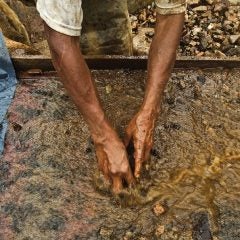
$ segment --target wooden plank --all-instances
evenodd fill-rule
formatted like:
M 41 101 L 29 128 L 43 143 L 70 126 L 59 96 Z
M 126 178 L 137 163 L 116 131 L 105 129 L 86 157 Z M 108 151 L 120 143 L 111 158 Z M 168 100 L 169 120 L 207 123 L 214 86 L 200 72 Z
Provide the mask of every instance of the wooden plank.
M 147 69 L 147 56 L 140 57 L 136 56 L 127 57 L 125 56 L 86 56 L 85 58 L 90 69 L 119 69 L 123 68 L 128 69 Z M 175 64 L 175 68 L 232 68 L 240 68 L 240 58 L 230 58 L 222 59 L 204 58 L 182 57 L 177 60 Z M 13 57 L 12 60 L 15 67 L 16 72 L 25 71 L 32 69 L 40 69 L 43 71 L 53 71 L 54 69 L 53 65 L 50 58 L 42 56 L 30 56 L 26 57 Z

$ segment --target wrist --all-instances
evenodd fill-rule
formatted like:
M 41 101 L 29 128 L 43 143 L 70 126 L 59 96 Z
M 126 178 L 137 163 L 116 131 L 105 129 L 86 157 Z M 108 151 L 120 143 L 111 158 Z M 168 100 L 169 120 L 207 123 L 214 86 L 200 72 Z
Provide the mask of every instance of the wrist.
M 145 96 L 145 97 L 142 104 L 141 108 L 141 112 L 142 112 L 148 115 L 154 115 L 159 113 L 161 104 L 161 97 L 156 95 L 154 96 Z
M 99 144 L 103 144 L 108 141 L 114 138 L 116 138 L 116 133 L 109 122 L 106 118 L 106 117 L 100 121 L 99 122 L 94 124 L 94 126 L 90 127 L 90 131 L 93 139 L 95 143 Z
M 157 118 L 160 111 L 160 104 L 153 104 L 143 103 L 142 108 L 141 106 L 140 112 L 141 116 L 147 119 L 149 118 L 151 119 L 155 119 Z

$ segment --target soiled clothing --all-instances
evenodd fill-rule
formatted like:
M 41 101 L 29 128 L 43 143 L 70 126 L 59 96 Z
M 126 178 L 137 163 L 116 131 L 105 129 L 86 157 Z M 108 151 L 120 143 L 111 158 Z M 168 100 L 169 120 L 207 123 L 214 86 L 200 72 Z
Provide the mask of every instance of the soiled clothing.
M 186 10 L 186 0 L 155 0 L 156 5 L 156 9 L 157 13 L 158 13 L 162 15 L 166 15 L 177 14 L 184 13 Z
M 81 32 L 83 16 L 82 5 L 82 1 L 80 0 L 37 0 L 37 9 L 40 14 L 41 18 L 45 21 L 47 25 L 56 31 L 70 36 L 80 36 Z
M 81 32 L 83 16 L 82 5 L 82 0 L 37 0 L 37 9 L 40 14 L 41 18 L 45 21 L 47 25 L 56 31 L 71 36 L 80 36 Z M 185 12 L 186 8 L 186 0 L 155 0 L 156 4 L 156 9 L 158 13 L 162 15 L 179 14 Z

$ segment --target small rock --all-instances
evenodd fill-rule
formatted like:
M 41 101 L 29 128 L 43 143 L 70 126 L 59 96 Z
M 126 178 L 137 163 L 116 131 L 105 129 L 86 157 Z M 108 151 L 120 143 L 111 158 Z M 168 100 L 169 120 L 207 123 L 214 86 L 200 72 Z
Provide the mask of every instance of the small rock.
M 146 9 L 145 9 L 139 14 L 138 18 L 141 22 L 145 22 L 147 18 L 146 13 Z
M 223 42 L 225 40 L 225 36 L 221 35 L 219 35 L 213 34 L 213 39 L 217 42 Z
M 206 0 L 206 2 L 210 5 L 212 5 L 214 2 L 214 0 Z
M 211 23 L 208 25 L 208 29 L 211 30 L 216 28 L 216 25 L 214 23 Z
M 159 225 L 156 230 L 155 234 L 157 237 L 161 236 L 164 232 L 165 231 L 165 227 L 163 225 Z
M 197 57 L 201 57 L 204 56 L 204 52 L 199 52 L 198 54 L 197 52 Z
M 130 18 L 131 21 L 137 21 L 138 20 L 136 16 L 135 15 L 131 15 Z
M 165 212 L 165 210 L 160 203 L 158 203 L 153 207 L 153 211 L 156 216 L 159 216 Z
M 188 3 L 190 5 L 198 5 L 200 2 L 200 0 L 189 0 Z
M 221 44 L 217 42 L 214 43 L 215 48 L 219 49 L 221 46 Z
M 235 44 L 240 38 L 240 34 L 236 35 L 230 35 L 229 39 L 231 44 Z
M 192 34 L 195 35 L 196 35 L 202 31 L 202 28 L 200 27 L 195 27 L 194 29 L 193 27 Z
M 226 56 L 224 53 L 218 50 L 215 50 L 215 56 L 219 58 L 225 58 Z
M 196 46 L 197 44 L 197 42 L 193 40 L 192 41 L 191 40 L 189 44 L 192 46 Z
M 178 84 L 179 88 L 182 90 L 186 88 L 186 85 L 184 81 L 182 80 L 180 80 Z
M 112 92 L 112 87 L 109 85 L 107 85 L 106 88 L 106 93 L 109 94 Z
M 216 12 L 220 12 L 224 10 L 226 10 L 226 5 L 222 3 L 219 3 L 215 5 L 214 10 Z
M 201 83 L 201 84 L 205 84 L 206 80 L 205 76 L 201 75 L 199 76 L 197 76 L 197 81 Z
M 154 31 L 149 31 L 148 33 L 147 31 L 145 35 L 148 37 L 153 38 L 154 35 Z
M 193 90 L 193 96 L 195 100 L 199 99 L 201 96 L 201 90 L 199 86 L 195 86 Z
M 229 21 L 236 22 L 237 20 L 237 15 L 235 14 L 228 14 L 227 18 Z
M 193 7 L 193 11 L 200 12 L 204 12 L 208 10 L 207 6 L 199 6 L 194 8 Z
M 226 53 L 226 55 L 232 56 L 236 55 L 236 56 L 240 55 L 240 46 L 235 46 L 237 47 L 230 48 Z
M 208 46 L 209 42 L 208 41 L 205 37 L 202 37 L 200 41 L 201 46 L 202 50 L 206 50 Z
M 212 135 L 213 136 L 217 135 L 216 134 L 214 129 L 210 127 L 207 129 L 208 134 Z
M 156 23 L 156 19 L 154 18 L 150 18 L 149 21 L 151 25 L 155 24 Z
M 222 88 L 224 93 L 227 94 L 229 94 L 230 90 L 230 89 L 227 85 L 223 84 L 223 88 Z
M 126 232 L 126 233 L 123 239 L 124 240 L 128 240 L 132 239 L 133 235 L 134 234 L 130 231 Z
M 107 240 L 109 236 L 110 237 L 112 233 L 112 230 L 102 227 L 103 228 L 101 228 L 99 233 L 102 238 L 106 239 L 107 237 Z
M 132 31 L 133 33 L 137 33 L 138 31 L 138 23 L 135 21 L 131 23 Z

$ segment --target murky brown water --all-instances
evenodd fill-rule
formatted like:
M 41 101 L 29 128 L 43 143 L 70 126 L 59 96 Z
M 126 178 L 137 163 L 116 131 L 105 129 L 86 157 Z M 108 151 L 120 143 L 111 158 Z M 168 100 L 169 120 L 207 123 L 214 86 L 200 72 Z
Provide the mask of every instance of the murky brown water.
M 28 80 L 21 83 L 17 90 L 16 96 L 9 113 L 10 128 L 6 143 L 6 151 L 0 163 L 0 227 L 0 240 L 18 239 L 54 240 L 59 239 L 140 239 L 169 239 L 195 240 L 222 239 L 227 240 L 240 239 L 240 109 L 240 89 L 239 70 L 191 70 L 183 71 L 179 70 L 174 73 L 166 91 L 162 112 L 155 133 L 155 142 L 151 160 L 145 167 L 141 181 L 133 192 L 126 192 L 117 198 L 113 196 L 101 186 L 100 179 L 96 176 L 97 168 L 95 156 L 90 141 L 87 127 L 63 89 L 61 84 L 55 79 Z M 143 97 L 145 71 L 120 71 L 93 71 L 107 114 L 122 137 L 128 122 L 137 110 Z M 165 209 L 163 214 L 161 205 Z

